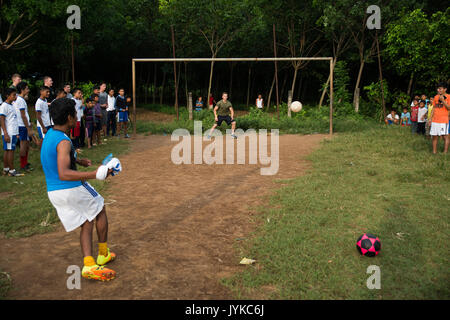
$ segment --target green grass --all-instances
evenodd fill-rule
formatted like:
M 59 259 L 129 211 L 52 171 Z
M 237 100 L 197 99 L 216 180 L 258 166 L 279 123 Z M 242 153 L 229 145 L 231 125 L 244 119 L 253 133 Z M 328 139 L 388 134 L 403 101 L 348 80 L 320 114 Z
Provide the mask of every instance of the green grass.
M 39 151 L 33 148 L 30 152 L 29 162 L 34 166 L 34 171 L 22 177 L 13 178 L 0 176 L 0 233 L 7 237 L 24 237 L 43 233 L 54 230 L 55 226 L 59 221 L 55 210 L 49 201 L 46 190 L 46 184 L 40 161 Z M 92 160 L 93 164 L 92 168 L 85 168 L 78 166 L 78 170 L 94 170 L 110 152 L 117 156 L 126 152 L 129 144 L 128 140 L 112 138 L 108 140 L 106 145 L 95 147 L 89 150 L 85 148 L 83 154 L 78 156 L 81 158 L 88 158 Z M 89 181 L 100 193 L 108 182 L 98 181 Z M 19 151 L 15 151 L 15 164 L 16 168 L 20 168 Z M 0 152 L 0 159 L 3 159 L 3 149 Z
M 280 119 L 273 113 L 262 112 L 255 108 L 251 108 L 248 114 L 236 117 L 236 127 L 244 130 L 253 129 L 257 130 L 262 129 L 279 129 L 281 134 L 302 134 L 329 133 L 329 111 L 325 107 L 320 109 L 316 106 L 305 106 L 301 112 L 297 113 L 293 113 L 290 119 L 286 113 L 287 105 L 281 105 Z M 194 123 L 188 119 L 188 113 L 185 107 L 181 107 L 179 111 L 179 120 L 174 120 L 170 122 L 138 121 L 136 129 L 138 133 L 171 134 L 176 128 L 183 128 L 188 129 L 192 134 L 194 129 Z M 335 114 L 333 121 L 333 130 L 340 133 L 347 132 L 357 132 L 381 126 L 375 120 L 356 114 L 351 114 L 343 115 Z M 202 121 L 204 131 L 212 127 L 214 123 L 214 116 L 211 110 L 205 109 L 199 112 L 193 112 L 193 118 L 197 121 Z M 175 113 L 174 107 L 154 105 L 145 105 L 141 109 L 171 114 Z M 220 129 L 223 131 L 229 126 L 223 123 Z
M 256 265 L 247 267 L 245 271 L 222 281 L 233 290 L 237 298 L 253 298 L 255 293 L 264 294 L 267 298 L 286 299 L 450 299 L 449 253 L 450 159 L 444 154 L 432 155 L 430 143 L 421 137 L 411 135 L 408 129 L 396 127 L 385 127 L 352 134 L 341 134 L 333 139 L 324 141 L 322 147 L 309 156 L 314 168 L 306 175 L 295 179 L 278 191 L 272 199 L 269 209 L 260 208 L 263 214 L 258 219 L 259 227 L 251 241 L 240 247 L 242 254 L 258 261 Z M 357 237 L 365 232 L 375 233 L 383 242 L 380 255 L 374 258 L 361 257 L 355 247 Z M 381 269 L 381 290 L 369 290 L 366 286 L 368 265 L 378 265 Z
M 6 298 L 8 292 L 11 287 L 11 279 L 8 273 L 4 272 L 3 273 L 0 269 L 0 300 L 2 300 Z

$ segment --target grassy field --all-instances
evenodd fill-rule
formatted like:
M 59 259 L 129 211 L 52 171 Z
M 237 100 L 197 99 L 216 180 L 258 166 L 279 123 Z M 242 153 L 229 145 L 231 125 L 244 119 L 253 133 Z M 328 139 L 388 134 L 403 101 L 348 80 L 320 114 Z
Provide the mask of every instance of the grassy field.
M 34 171 L 22 177 L 13 178 L 0 176 L 0 216 L 0 236 L 11 237 L 23 237 L 46 232 L 53 230 L 55 223 L 59 221 L 56 212 L 49 201 L 47 196 L 45 180 L 40 162 L 39 150 L 33 148 L 30 152 L 30 157 L 29 161 L 34 167 Z M 108 154 L 120 155 L 128 150 L 129 140 L 113 138 L 107 141 L 106 144 L 90 149 L 85 148 L 83 154 L 79 155 L 80 158 L 90 158 L 93 162 L 94 166 L 90 168 L 85 168 L 78 166 L 79 170 L 94 170 Z M 107 182 L 98 181 L 89 181 L 100 192 Z M 15 154 L 15 161 L 16 169 L 20 167 L 19 155 L 18 150 Z M 3 159 L 3 149 L 0 152 L 0 159 Z
M 328 108 L 324 107 L 320 109 L 316 106 L 304 106 L 303 110 L 297 113 L 293 113 L 291 118 L 287 117 L 287 105 L 282 105 L 280 111 L 280 118 L 273 112 L 262 112 L 255 108 L 250 108 L 247 114 L 236 116 L 236 127 L 244 130 L 251 129 L 279 129 L 281 134 L 306 134 L 329 133 L 329 112 Z M 179 112 L 179 120 L 175 120 L 168 122 L 162 122 L 143 120 L 138 120 L 136 129 L 138 133 L 144 134 L 149 132 L 157 134 L 171 134 L 176 128 L 186 128 L 193 134 L 194 126 L 193 122 L 189 120 L 186 107 L 180 107 Z M 333 130 L 340 133 L 347 132 L 355 132 L 362 131 L 379 126 L 379 123 L 372 119 L 356 114 L 341 115 L 335 114 L 333 121 Z M 204 130 L 211 128 L 214 123 L 214 116 L 211 110 L 205 109 L 199 112 L 193 112 L 193 118 L 197 121 L 202 121 Z M 137 112 L 154 111 L 174 115 L 175 113 L 173 106 L 150 105 L 140 105 L 140 110 Z M 229 128 L 225 123 L 220 128 L 224 133 L 226 128 Z
M 332 140 L 325 140 L 322 147 L 310 156 L 314 168 L 306 175 L 289 181 L 280 181 L 280 188 L 270 201 L 270 205 L 260 209 L 263 214 L 255 221 L 259 227 L 247 242 L 237 247 L 245 256 L 257 259 L 257 263 L 231 278 L 222 281 L 234 291 L 236 298 L 314 299 L 450 299 L 448 263 L 449 216 L 450 159 L 444 154 L 432 155 L 429 142 L 422 137 L 411 135 L 408 129 L 360 123 L 352 133 L 346 133 L 356 120 L 341 119 L 341 133 Z M 0 177 L 0 237 L 24 237 L 53 230 L 58 220 L 56 213 L 48 200 L 38 150 L 32 150 L 30 160 L 36 171 L 19 178 Z M 88 157 L 97 165 L 109 153 L 120 155 L 128 151 L 129 140 L 113 138 L 104 145 L 85 151 L 80 157 Z M 382 253 L 376 258 L 360 257 L 355 247 L 357 237 L 364 232 L 370 232 L 379 236 L 382 242 Z M 146 132 L 153 125 L 164 131 L 151 131 L 170 134 L 173 129 L 192 125 L 188 120 L 166 124 L 138 123 L 138 132 Z M 366 286 L 368 265 L 378 265 L 381 269 L 381 290 L 369 290 Z M 10 283 L 7 275 L 0 272 L 0 298 L 5 295 Z M 92 181 L 93 186 L 100 191 L 106 186 L 105 182 Z M 20 163 L 16 152 L 16 164 Z
M 324 142 L 321 148 L 310 156 L 314 168 L 306 175 L 290 181 L 288 185 L 281 188 L 272 199 L 269 209 L 260 208 L 264 213 L 258 222 L 260 226 L 251 240 L 240 248 L 246 256 L 258 260 L 254 266 L 248 266 L 244 272 L 224 281 L 235 293 L 238 298 L 261 297 L 279 299 L 450 299 L 449 249 L 450 157 L 442 154 L 432 155 L 429 142 L 418 136 L 413 137 L 408 129 L 396 127 L 386 127 L 352 134 L 341 134 L 333 140 Z M 365 232 L 375 233 L 383 242 L 380 255 L 374 258 L 361 257 L 355 247 L 357 237 Z M 366 286 L 368 265 L 378 265 L 381 270 L 381 290 L 369 290 Z

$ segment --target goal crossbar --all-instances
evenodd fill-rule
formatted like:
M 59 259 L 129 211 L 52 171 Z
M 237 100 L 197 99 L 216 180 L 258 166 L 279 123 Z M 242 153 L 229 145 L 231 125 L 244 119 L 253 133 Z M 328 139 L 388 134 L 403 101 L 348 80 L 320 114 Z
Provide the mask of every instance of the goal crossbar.
M 231 61 L 254 62 L 264 62 L 287 61 L 329 61 L 330 65 L 330 109 L 329 122 L 330 126 L 329 133 L 331 136 L 333 133 L 333 81 L 333 57 L 282 57 L 278 58 L 272 57 L 263 57 L 261 58 L 132 58 L 132 80 L 133 102 L 133 134 L 136 135 L 136 73 L 135 68 L 137 62 L 227 62 Z

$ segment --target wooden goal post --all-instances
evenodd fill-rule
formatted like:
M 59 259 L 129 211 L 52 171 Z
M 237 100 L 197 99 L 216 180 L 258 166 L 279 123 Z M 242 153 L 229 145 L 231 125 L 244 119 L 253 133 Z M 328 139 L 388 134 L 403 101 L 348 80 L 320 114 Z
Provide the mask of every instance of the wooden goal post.
M 329 118 L 329 134 L 333 136 L 333 96 L 334 92 L 333 87 L 333 57 L 295 57 L 271 58 L 136 58 L 132 59 L 132 80 L 133 102 L 133 135 L 136 136 L 136 72 L 135 68 L 137 62 L 214 62 L 227 62 L 231 61 L 236 62 L 238 61 L 243 62 L 264 62 L 287 61 L 329 61 L 330 67 L 330 103 L 329 107 L 330 111 Z

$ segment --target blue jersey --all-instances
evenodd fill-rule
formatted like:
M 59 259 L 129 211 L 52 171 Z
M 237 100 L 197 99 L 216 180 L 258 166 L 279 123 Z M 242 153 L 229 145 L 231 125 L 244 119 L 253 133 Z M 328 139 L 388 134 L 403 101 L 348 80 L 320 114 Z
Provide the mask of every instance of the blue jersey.
M 82 185 L 82 181 L 64 181 L 59 179 L 59 176 L 57 162 L 57 146 L 61 141 L 66 140 L 70 142 L 72 147 L 70 155 L 71 161 L 70 169 L 76 170 L 76 154 L 70 139 L 64 132 L 58 130 L 50 129 L 47 133 L 43 141 L 41 151 L 41 161 L 46 180 L 48 192 L 58 190 L 74 188 L 78 187 Z

